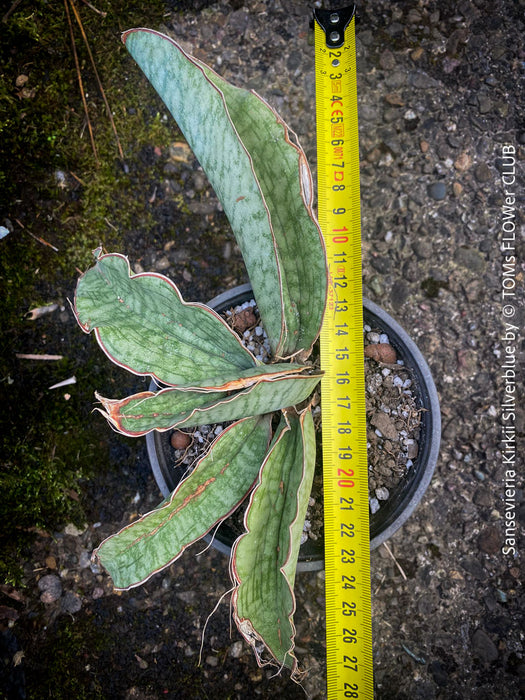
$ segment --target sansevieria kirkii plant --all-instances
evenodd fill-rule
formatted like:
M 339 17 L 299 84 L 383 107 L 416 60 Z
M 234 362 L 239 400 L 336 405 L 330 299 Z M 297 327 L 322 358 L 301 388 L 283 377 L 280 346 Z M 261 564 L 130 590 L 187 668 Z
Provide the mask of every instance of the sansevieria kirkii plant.
M 133 29 L 122 35 L 125 45 L 168 107 L 216 191 L 242 252 L 260 314 L 275 360 L 262 365 L 217 314 L 205 305 L 185 302 L 172 280 L 155 273 L 132 274 L 126 257 L 95 250 L 96 264 L 79 278 L 75 296 L 75 313 L 83 331 L 92 332 L 109 359 L 135 374 L 154 377 L 161 388 L 156 392 L 144 391 L 120 400 L 97 396 L 110 425 L 126 436 L 143 436 L 150 432 L 232 421 L 165 502 L 102 543 L 94 554 L 112 577 L 116 589 L 125 590 L 141 584 L 176 560 L 189 545 L 205 536 L 248 498 L 244 519 L 245 531 L 234 544 L 231 555 L 233 617 L 241 633 L 254 650 L 259 664 L 270 663 L 291 669 L 292 677 L 300 676 L 294 651 L 294 584 L 299 547 L 315 466 L 315 434 L 309 399 L 322 374 L 306 362 L 320 331 L 327 293 L 327 268 L 323 240 L 312 209 L 312 179 L 304 153 L 280 116 L 256 93 L 232 86 L 201 61 L 188 55 L 173 39 L 149 29 Z

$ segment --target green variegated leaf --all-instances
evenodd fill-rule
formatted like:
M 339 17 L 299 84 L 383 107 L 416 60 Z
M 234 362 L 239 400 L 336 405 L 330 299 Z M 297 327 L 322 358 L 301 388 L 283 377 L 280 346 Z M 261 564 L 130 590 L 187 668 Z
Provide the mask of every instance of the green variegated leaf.
M 165 384 L 180 386 L 199 386 L 216 385 L 220 377 L 222 384 L 238 378 L 239 374 L 256 366 L 256 360 L 242 345 L 237 336 L 218 315 L 205 305 L 185 303 L 176 287 L 167 277 L 152 273 L 131 275 L 128 260 L 120 254 L 102 255 L 98 249 L 96 265 L 85 273 L 78 281 L 75 297 L 75 311 L 79 323 L 86 332 L 94 331 L 99 344 L 112 361 L 138 375 L 152 375 Z
M 321 374 L 315 374 L 282 376 L 272 381 L 261 381 L 252 386 L 229 395 L 224 392 L 209 392 L 172 388 L 163 389 L 156 393 L 147 391 L 136 394 L 121 400 L 115 400 L 97 396 L 102 403 L 104 415 L 119 432 L 131 436 L 142 436 L 154 429 L 163 431 L 176 427 L 189 427 L 206 424 L 218 423 L 271 412 L 287 407 L 296 405 L 307 398 L 320 380 Z
M 126 46 L 168 107 L 209 178 L 223 206 L 242 251 L 264 326 L 275 354 L 283 357 L 302 349 L 309 351 L 319 331 L 326 298 L 327 279 L 324 249 L 321 235 L 312 211 L 312 185 L 310 172 L 303 152 L 291 139 L 289 130 L 277 114 L 255 93 L 233 87 L 201 62 L 186 54 L 175 41 L 153 30 L 135 29 L 122 35 Z
M 233 598 L 234 618 L 240 631 L 254 650 L 259 663 L 265 662 L 258 647 L 262 643 L 279 665 L 291 668 L 293 673 L 297 673 L 297 662 L 293 653 L 295 629 L 293 623 L 295 604 L 293 586 L 301 535 L 315 468 L 315 436 L 310 409 L 298 416 L 294 411 L 285 412 L 267 457 L 263 464 L 245 516 L 246 533 L 236 541 L 232 554 L 232 569 L 236 582 Z
M 181 482 L 168 501 L 104 541 L 94 553 L 110 574 L 117 589 L 126 589 L 139 585 L 177 559 L 188 545 L 198 540 L 232 512 L 245 497 L 255 481 L 269 443 L 271 425 L 270 416 L 259 416 L 234 423 L 215 440 L 206 456 L 202 458 L 190 476 Z

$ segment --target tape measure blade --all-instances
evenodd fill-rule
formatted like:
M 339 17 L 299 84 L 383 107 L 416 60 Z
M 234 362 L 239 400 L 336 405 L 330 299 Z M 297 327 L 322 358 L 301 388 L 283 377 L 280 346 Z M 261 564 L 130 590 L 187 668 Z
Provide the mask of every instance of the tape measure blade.
M 373 697 L 369 530 L 363 337 L 359 171 L 355 45 L 355 17 L 350 8 L 315 15 L 315 59 L 318 171 L 318 218 L 325 240 L 331 281 L 326 315 L 321 335 L 321 362 L 325 375 L 322 381 L 323 453 L 327 654 L 327 687 L 329 700 L 355 697 L 362 700 Z M 343 23 L 342 40 L 337 43 L 336 35 Z

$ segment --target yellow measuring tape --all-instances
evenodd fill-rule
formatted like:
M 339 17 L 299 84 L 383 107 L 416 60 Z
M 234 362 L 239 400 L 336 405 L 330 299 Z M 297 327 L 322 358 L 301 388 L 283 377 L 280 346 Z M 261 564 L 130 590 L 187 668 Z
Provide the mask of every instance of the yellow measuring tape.
M 331 279 L 326 316 L 321 334 L 321 364 L 325 374 L 322 381 L 322 413 L 327 643 L 327 687 L 329 700 L 348 698 L 373 699 L 373 673 L 371 615 L 369 513 L 364 374 L 359 166 L 354 7 L 336 11 L 315 10 L 315 63 L 318 175 L 318 215 L 326 246 Z

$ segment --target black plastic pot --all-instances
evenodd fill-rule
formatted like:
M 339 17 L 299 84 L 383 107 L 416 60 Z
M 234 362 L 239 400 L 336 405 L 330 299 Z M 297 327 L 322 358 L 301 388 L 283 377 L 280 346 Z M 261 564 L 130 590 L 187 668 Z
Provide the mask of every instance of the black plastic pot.
M 407 474 L 396 488 L 392 489 L 388 500 L 383 503 L 379 511 L 370 517 L 370 545 L 372 550 L 391 537 L 405 522 L 417 506 L 429 484 L 438 458 L 441 430 L 440 412 L 437 392 L 428 365 L 416 345 L 400 325 L 382 309 L 372 302 L 365 299 L 363 305 L 364 323 L 387 334 L 391 344 L 410 373 L 413 382 L 412 389 L 419 407 L 422 407 L 418 454 Z M 185 467 L 173 467 L 173 449 L 170 444 L 170 433 L 153 431 L 146 436 L 149 460 L 157 484 L 164 497 L 168 497 L 182 479 Z M 322 542 L 309 540 L 301 546 L 298 569 L 303 571 L 322 569 L 324 564 L 324 546 Z M 253 298 L 250 285 L 246 284 L 232 289 L 214 298 L 208 305 L 219 313 Z M 228 554 L 233 543 L 240 533 L 233 522 L 226 520 L 218 529 L 213 540 L 213 547 Z M 156 390 L 157 386 L 153 380 L 149 390 Z M 209 542 L 212 535 L 206 535 L 205 540 Z

